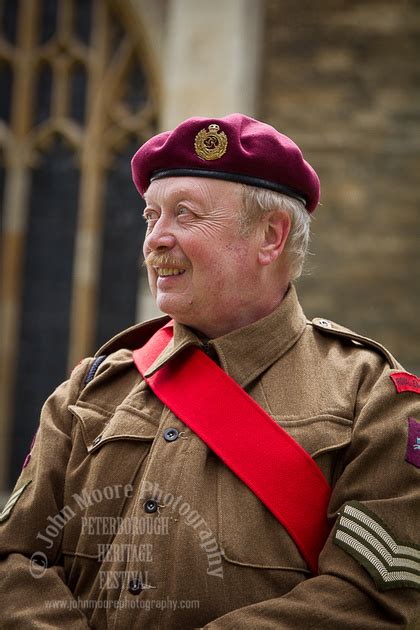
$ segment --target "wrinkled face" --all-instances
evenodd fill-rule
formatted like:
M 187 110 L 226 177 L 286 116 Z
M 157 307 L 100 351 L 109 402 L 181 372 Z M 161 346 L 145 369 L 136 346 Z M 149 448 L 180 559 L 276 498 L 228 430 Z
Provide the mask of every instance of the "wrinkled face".
M 238 213 L 242 206 L 242 190 L 239 184 L 199 177 L 174 177 L 153 181 L 149 187 L 145 196 L 147 206 L 144 212 L 147 228 L 143 251 L 147 264 L 149 285 L 160 309 L 181 323 L 191 326 L 212 338 L 248 323 L 247 314 L 258 300 L 260 267 L 257 258 L 258 239 L 257 231 L 246 237 L 239 234 Z

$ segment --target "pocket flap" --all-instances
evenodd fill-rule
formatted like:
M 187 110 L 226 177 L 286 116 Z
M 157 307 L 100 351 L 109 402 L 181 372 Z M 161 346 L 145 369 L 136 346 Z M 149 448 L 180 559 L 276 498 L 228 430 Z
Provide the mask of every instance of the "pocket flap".
M 308 452 L 313 458 L 325 452 L 333 451 L 342 448 L 351 442 L 352 428 L 353 423 L 350 419 L 330 414 L 326 414 L 313 417 L 291 420 L 286 420 L 274 417 L 278 424 Z
M 133 440 L 148 441 L 153 440 L 157 433 L 159 418 L 154 422 L 148 414 L 127 405 L 122 404 L 116 409 L 114 414 L 96 407 L 86 406 L 78 405 L 71 405 L 67 408 L 77 418 L 81 425 L 83 436 L 87 450 L 91 452 L 96 450 L 106 443 L 112 440 Z

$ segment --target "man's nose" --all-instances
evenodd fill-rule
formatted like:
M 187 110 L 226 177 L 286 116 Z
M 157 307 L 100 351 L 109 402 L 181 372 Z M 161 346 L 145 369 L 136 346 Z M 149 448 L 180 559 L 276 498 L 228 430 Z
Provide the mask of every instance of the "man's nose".
M 161 215 L 152 228 L 149 234 L 146 235 L 145 242 L 145 250 L 151 251 L 161 248 L 170 249 L 175 246 L 176 241 L 173 228 L 173 224 L 170 218 Z

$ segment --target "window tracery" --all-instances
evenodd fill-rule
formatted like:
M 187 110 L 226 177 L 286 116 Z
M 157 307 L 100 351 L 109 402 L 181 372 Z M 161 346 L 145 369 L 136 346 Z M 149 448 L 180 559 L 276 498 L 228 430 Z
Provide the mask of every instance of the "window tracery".
M 72 366 L 93 350 L 97 339 L 98 295 L 103 292 L 102 261 L 104 226 L 108 224 L 106 197 L 112 197 L 107 187 L 113 169 L 120 169 L 121 157 L 155 133 L 157 105 L 157 89 L 150 58 L 142 43 L 141 26 L 129 0 L 1 0 L 0 5 L 0 149 L 1 220 L 0 287 L 2 341 L 0 355 L 0 430 L 5 438 L 9 435 L 16 398 L 14 392 L 21 367 L 22 346 L 18 339 L 32 336 L 34 331 L 22 316 L 24 296 L 31 282 L 31 272 L 36 266 L 29 257 L 28 238 L 32 236 L 31 212 L 48 214 L 48 204 L 55 203 L 60 214 L 60 198 L 49 197 L 48 185 L 39 187 L 40 174 L 44 173 L 44 182 L 61 168 L 70 174 L 73 166 L 78 175 L 72 184 L 76 202 L 70 209 L 64 202 L 61 219 L 42 241 L 42 248 L 54 250 L 53 241 L 61 242 L 56 230 L 69 230 L 73 221 L 76 227 L 72 244 L 72 272 L 63 275 L 65 302 L 71 305 L 68 327 L 67 364 Z M 4 452 L 4 467 L 0 474 L 0 487 L 5 484 L 7 459 Z M 127 155 L 126 185 L 130 187 Z M 49 306 L 46 302 L 39 307 L 46 312 Z M 61 378 L 56 379 L 50 375 L 53 387 Z M 23 444 L 16 456 L 25 448 Z M 129 290 L 136 292 L 136 285 Z

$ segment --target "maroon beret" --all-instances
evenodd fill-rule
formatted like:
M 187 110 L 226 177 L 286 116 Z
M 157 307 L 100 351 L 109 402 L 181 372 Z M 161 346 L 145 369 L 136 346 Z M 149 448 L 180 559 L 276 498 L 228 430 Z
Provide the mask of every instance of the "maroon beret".
M 188 119 L 177 126 L 174 130 L 161 133 L 151 138 L 137 151 L 132 160 L 132 172 L 134 182 L 140 194 L 144 194 L 152 180 L 176 176 L 197 176 L 228 180 L 277 191 L 302 201 L 310 214 L 315 209 L 319 201 L 320 189 L 319 179 L 313 168 L 304 160 L 301 150 L 292 140 L 271 126 L 244 115 L 236 113 L 219 119 L 198 117 Z

